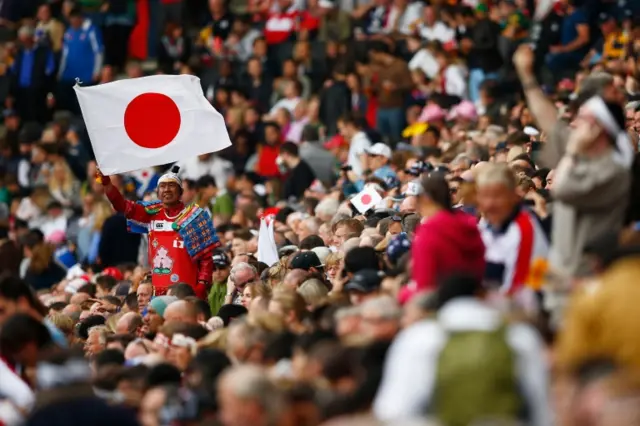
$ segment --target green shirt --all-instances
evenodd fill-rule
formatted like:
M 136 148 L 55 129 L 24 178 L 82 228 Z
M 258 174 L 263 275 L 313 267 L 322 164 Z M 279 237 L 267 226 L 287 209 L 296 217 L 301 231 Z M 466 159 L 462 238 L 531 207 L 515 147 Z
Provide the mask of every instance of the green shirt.
M 227 289 L 225 281 L 220 283 L 213 283 L 208 296 L 208 300 L 210 307 L 212 316 L 216 316 L 221 306 L 224 305 Z
M 215 198 L 215 203 L 212 210 L 213 216 L 221 215 L 231 217 L 234 212 L 234 204 L 233 200 L 231 196 L 228 192 L 224 192 Z

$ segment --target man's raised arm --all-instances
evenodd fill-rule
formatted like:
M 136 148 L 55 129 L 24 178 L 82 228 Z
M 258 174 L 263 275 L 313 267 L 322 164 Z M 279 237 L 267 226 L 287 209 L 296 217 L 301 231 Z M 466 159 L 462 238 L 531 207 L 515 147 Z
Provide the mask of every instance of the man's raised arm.
M 105 176 L 98 170 L 97 175 L 98 181 L 103 185 L 105 194 L 115 210 L 120 213 L 124 214 L 126 218 L 142 223 L 147 223 L 151 220 L 151 216 L 147 212 L 143 206 L 134 202 L 126 200 L 117 188 L 111 182 L 109 176 Z

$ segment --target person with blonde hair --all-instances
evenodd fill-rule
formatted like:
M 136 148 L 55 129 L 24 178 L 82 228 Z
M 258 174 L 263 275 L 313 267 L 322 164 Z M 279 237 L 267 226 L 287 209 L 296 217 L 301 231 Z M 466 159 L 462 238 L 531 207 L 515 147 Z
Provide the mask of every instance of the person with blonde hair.
M 261 298 L 269 299 L 271 296 L 271 287 L 270 287 L 262 281 L 258 280 L 246 284 L 242 291 L 241 300 L 241 305 L 249 310 L 251 306 L 254 299 Z
M 294 291 L 284 289 L 280 289 L 274 293 L 269 305 L 269 312 L 282 316 L 288 328 L 295 333 L 301 333 L 307 329 L 303 323 L 307 313 L 307 309 L 305 301 L 301 295 Z
M 338 274 L 343 265 L 344 254 L 340 252 L 331 252 L 325 260 L 325 269 L 328 280 L 333 284 L 336 279 L 338 278 Z
M 91 242 L 87 256 L 87 260 L 91 263 L 93 263 L 97 260 L 98 254 L 98 248 L 100 243 L 102 228 L 106 220 L 113 214 L 113 210 L 109 202 L 104 199 L 95 201 L 91 215 L 92 225 L 92 231 Z
M 315 278 L 305 280 L 296 291 L 300 294 L 309 308 L 312 308 L 319 305 L 325 301 L 328 294 L 328 290 L 325 284 L 321 281 Z
M 81 202 L 80 197 L 80 184 L 78 181 L 73 175 L 66 161 L 62 160 L 58 160 L 53 164 L 51 173 L 48 180 L 48 187 L 51 195 L 54 199 L 62 204 L 66 208 L 80 206 Z
M 52 311 L 46 316 L 52 324 L 62 332 L 69 341 L 72 341 L 74 336 L 74 323 L 73 319 L 69 316 L 61 313 Z

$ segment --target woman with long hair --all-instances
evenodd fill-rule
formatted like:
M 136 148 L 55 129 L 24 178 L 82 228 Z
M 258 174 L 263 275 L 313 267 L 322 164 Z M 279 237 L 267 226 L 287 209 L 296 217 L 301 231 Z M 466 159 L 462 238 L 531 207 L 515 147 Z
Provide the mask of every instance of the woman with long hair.
M 24 247 L 25 257 L 29 257 L 29 262 L 24 279 L 27 284 L 31 285 L 36 291 L 50 288 L 62 280 L 66 274 L 65 270 L 55 262 L 55 246 L 42 240 L 36 233 L 31 233 L 24 238 Z
M 48 180 L 48 186 L 52 197 L 66 208 L 72 208 L 80 205 L 80 200 L 79 196 L 80 192 L 80 183 L 76 180 L 67 164 L 64 160 L 59 160 L 54 163 L 52 167 L 52 172 Z
M 113 210 L 109 202 L 105 199 L 100 200 L 95 202 L 93 208 L 92 214 L 93 218 L 92 237 L 89 251 L 87 257 L 87 261 L 92 264 L 98 262 L 98 251 L 102 234 L 102 228 L 106 220 L 113 214 Z

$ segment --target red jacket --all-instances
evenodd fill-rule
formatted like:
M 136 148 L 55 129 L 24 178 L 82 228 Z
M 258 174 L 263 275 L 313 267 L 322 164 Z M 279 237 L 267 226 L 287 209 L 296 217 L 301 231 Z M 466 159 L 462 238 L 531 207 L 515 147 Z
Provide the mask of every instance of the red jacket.
M 476 218 L 463 212 L 457 211 L 441 211 L 418 227 L 412 246 L 412 277 L 413 283 L 402 290 L 399 299 L 404 303 L 416 294 L 423 291 L 435 289 L 439 281 L 454 272 L 469 273 L 481 280 L 484 276 L 485 262 L 484 256 L 485 248 L 477 224 Z
M 292 8 L 285 12 L 274 12 L 270 13 L 265 24 L 264 34 L 267 44 L 279 44 L 290 40 L 294 33 L 298 31 L 300 26 L 300 12 Z
M 164 221 L 165 217 L 176 217 L 185 207 L 183 203 L 179 203 L 179 205 L 170 209 L 162 209 L 162 211 L 155 215 L 148 213 L 143 206 L 134 202 L 126 200 L 115 186 L 111 185 L 106 188 L 106 195 L 116 211 L 124 214 L 126 218 L 142 223 L 149 223 L 157 217 Z M 177 248 L 185 252 L 178 263 L 171 261 L 171 265 L 164 275 L 156 273 L 152 273 L 152 282 L 157 291 L 155 295 L 161 295 L 169 285 L 179 283 L 178 268 L 187 269 L 191 266 L 187 264 L 188 256 L 183 244 L 172 244 L 172 246 L 166 246 L 167 250 L 173 250 Z M 213 260 L 211 256 L 205 256 L 195 262 L 196 272 L 191 274 L 196 277 L 196 283 L 189 279 L 184 281 L 193 287 L 198 298 L 206 298 L 207 291 L 212 279 L 213 266 Z M 154 255 L 157 248 L 152 247 L 154 242 L 150 241 L 149 253 Z M 173 237 L 177 237 L 177 233 L 173 232 Z M 172 280 L 174 274 L 178 279 Z M 151 263 L 152 268 L 155 266 Z

